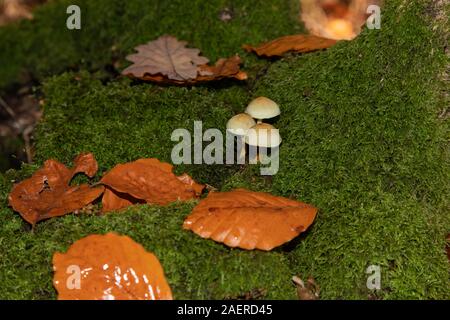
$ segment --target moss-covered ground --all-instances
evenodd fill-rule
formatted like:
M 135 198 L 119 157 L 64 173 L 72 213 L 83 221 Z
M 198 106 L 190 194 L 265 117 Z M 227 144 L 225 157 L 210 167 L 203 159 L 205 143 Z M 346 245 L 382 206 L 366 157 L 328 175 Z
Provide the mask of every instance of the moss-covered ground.
M 25 79 L 33 79 L 39 84 L 35 89 L 44 96 L 44 116 L 35 133 L 36 149 L 35 164 L 0 175 L 0 299 L 51 299 L 57 297 L 52 285 L 52 256 L 55 251 L 65 251 L 71 243 L 89 234 L 113 231 L 130 236 L 160 258 L 176 298 L 227 298 L 258 288 L 268 290 L 265 298 L 294 299 L 296 292 L 289 279 L 294 275 L 313 276 L 321 287 L 321 297 L 325 299 L 450 299 L 449 266 L 445 253 L 445 235 L 450 229 L 450 187 L 449 120 L 438 116 L 446 104 L 442 74 L 447 61 L 444 51 L 443 21 L 435 18 L 443 15 L 431 0 L 390 0 L 383 10 L 382 30 L 366 30 L 354 41 L 340 43 L 329 50 L 303 55 L 290 55 L 278 61 L 264 61 L 244 52 L 240 46 L 245 43 L 256 43 L 300 31 L 298 0 L 242 1 L 120 0 L 74 1 L 55 1 L 38 9 L 35 20 L 0 28 L 0 90 L 6 91 Z M 193 121 L 202 120 L 204 128 L 224 129 L 228 117 L 243 110 L 251 99 L 262 94 L 280 103 L 282 113 L 276 125 L 283 137 L 279 173 L 270 178 L 261 177 L 254 166 L 214 165 L 183 165 L 176 168 L 177 172 L 188 172 L 197 180 L 225 191 L 240 186 L 310 202 L 320 209 L 316 222 L 309 231 L 290 243 L 269 253 L 231 249 L 182 230 L 181 223 L 196 203 L 178 203 L 167 207 L 137 206 L 123 213 L 105 215 L 71 215 L 39 223 L 34 231 L 7 206 L 6 198 L 13 182 L 27 177 L 49 157 L 69 164 L 78 152 L 93 152 L 99 163 L 99 175 L 117 164 L 145 157 L 154 157 L 170 162 L 172 131 L 177 128 L 193 129 Z M 246 83 L 227 82 L 190 88 L 164 87 L 136 82 L 116 76 L 116 69 L 126 66 L 124 58 L 135 45 L 151 40 L 163 34 L 172 34 L 198 48 L 213 61 L 220 57 L 240 54 L 250 77 Z M 77 2 L 82 9 L 82 31 L 67 31 L 65 7 Z M 365 269 L 370 265 L 381 266 L 381 290 L 374 292 L 367 289 Z M 226 6 L 233 9 L 234 19 L 226 24 L 217 17 Z

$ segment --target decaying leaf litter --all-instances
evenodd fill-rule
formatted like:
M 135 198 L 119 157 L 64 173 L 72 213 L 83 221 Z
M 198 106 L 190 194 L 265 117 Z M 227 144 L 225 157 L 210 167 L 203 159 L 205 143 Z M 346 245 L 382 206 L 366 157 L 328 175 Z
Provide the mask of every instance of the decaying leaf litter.
M 103 213 L 120 210 L 133 205 L 145 203 L 156 205 L 165 205 L 178 201 L 185 201 L 199 198 L 206 186 L 196 182 L 187 174 L 177 176 L 172 172 L 173 166 L 153 158 L 142 159 L 126 164 L 118 165 L 104 175 L 99 183 L 91 187 L 87 183 L 80 186 L 69 186 L 70 180 L 78 173 L 84 173 L 90 178 L 96 174 L 98 166 L 92 154 L 81 154 L 74 159 L 74 166 L 71 170 L 55 160 L 49 160 L 30 178 L 15 185 L 10 195 L 10 204 L 25 220 L 33 225 L 42 220 L 75 212 L 92 203 L 102 195 Z M 142 247 L 128 238 L 112 234 L 104 235 L 91 235 L 73 244 L 66 254 L 55 253 L 53 260 L 55 273 L 54 284 L 59 293 L 58 299 L 172 299 L 171 291 L 163 275 L 163 271 L 156 257 L 149 253 L 144 254 L 145 259 L 135 260 L 143 255 L 133 253 L 143 251 Z M 199 202 L 180 228 L 191 230 L 203 238 L 209 238 L 233 248 L 237 247 L 247 250 L 257 249 L 267 251 L 290 241 L 308 228 L 313 222 L 317 213 L 317 209 L 307 204 L 273 195 L 241 189 L 228 192 L 211 191 L 207 198 Z M 78 273 L 87 275 L 71 285 L 76 286 L 83 282 L 83 290 L 67 290 L 67 285 L 71 280 L 71 273 L 62 272 L 72 265 L 79 265 Z M 111 281 L 118 272 L 122 275 L 138 273 L 148 281 L 143 284 L 138 281 L 122 283 Z M 156 297 L 153 293 L 159 286 L 163 288 Z M 122 247 L 117 251 L 108 248 Z M 78 260 L 83 265 L 75 264 Z
M 103 186 L 92 187 L 86 184 L 71 187 L 70 182 L 77 173 L 82 173 L 92 178 L 96 173 L 98 168 L 97 163 L 92 154 L 80 154 L 74 161 L 74 167 L 70 169 L 61 163 L 55 160 L 47 160 L 42 168 L 34 173 L 32 177 L 19 183 L 14 186 L 9 196 L 9 204 L 15 211 L 19 212 L 26 221 L 34 226 L 38 222 L 42 220 L 70 213 L 82 208 L 91 203 L 101 195 L 104 190 Z

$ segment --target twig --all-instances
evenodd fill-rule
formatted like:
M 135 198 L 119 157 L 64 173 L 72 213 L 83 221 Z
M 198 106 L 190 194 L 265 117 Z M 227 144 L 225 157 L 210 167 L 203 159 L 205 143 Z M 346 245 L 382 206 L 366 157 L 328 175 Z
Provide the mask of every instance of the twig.
M 25 144 L 25 150 L 27 158 L 27 163 L 31 164 L 32 162 L 32 154 L 31 149 L 30 136 L 33 130 L 33 128 L 31 127 L 29 127 L 25 129 L 22 134 Z
M 0 104 L 6 111 L 11 117 L 11 118 L 15 119 L 16 117 L 16 115 L 12 108 L 8 105 L 4 99 L 0 96 Z

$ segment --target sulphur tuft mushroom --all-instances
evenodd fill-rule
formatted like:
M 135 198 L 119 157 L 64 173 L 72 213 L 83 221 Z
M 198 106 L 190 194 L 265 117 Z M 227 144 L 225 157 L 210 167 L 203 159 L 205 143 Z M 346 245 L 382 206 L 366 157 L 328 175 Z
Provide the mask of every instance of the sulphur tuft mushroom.
M 246 143 L 250 146 L 255 148 L 259 148 L 259 156 L 256 155 L 256 152 L 250 159 L 250 163 L 254 163 L 261 159 L 261 148 L 269 149 L 278 147 L 281 144 L 282 140 L 278 129 L 269 124 L 260 123 L 249 129 L 249 130 L 246 136 Z
M 240 152 L 238 158 L 238 162 L 245 158 L 245 147 L 243 147 L 244 138 L 247 134 L 248 130 L 256 125 L 255 121 L 249 114 L 243 113 L 235 116 L 230 119 L 227 124 L 227 130 L 234 135 L 238 137 L 242 143 L 241 144 Z
M 280 110 L 278 104 L 268 98 L 264 97 L 259 97 L 250 102 L 250 103 L 247 107 L 245 112 L 257 120 L 258 123 L 262 123 L 262 120 L 266 119 L 270 119 L 276 117 L 280 114 Z
M 256 123 L 254 119 L 249 115 L 245 113 L 241 113 L 233 117 L 228 121 L 227 126 L 227 130 L 229 130 L 232 134 L 241 136 L 246 135 L 248 130 L 252 127 L 256 125 Z

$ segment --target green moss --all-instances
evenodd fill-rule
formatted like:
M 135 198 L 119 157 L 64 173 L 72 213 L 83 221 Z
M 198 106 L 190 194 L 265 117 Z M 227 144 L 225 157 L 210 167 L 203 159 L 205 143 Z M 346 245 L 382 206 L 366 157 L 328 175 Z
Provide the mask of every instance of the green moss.
M 392 1 L 384 10 L 382 30 L 378 31 L 367 31 L 352 43 L 342 43 L 327 52 L 288 59 L 272 65 L 266 77 L 259 82 L 255 93 L 272 97 L 283 106 L 283 114 L 278 125 L 285 140 L 281 150 L 280 172 L 273 177 L 273 190 L 278 193 L 304 199 L 317 205 L 321 210 L 317 223 L 309 236 L 293 251 L 300 270 L 314 274 L 323 286 L 324 298 L 360 298 L 365 289 L 365 268 L 372 264 L 382 266 L 383 298 L 429 298 L 448 297 L 448 262 L 444 254 L 444 237 L 449 228 L 450 167 L 448 142 L 449 128 L 436 117 L 439 110 L 439 83 L 436 79 L 443 64 L 443 56 L 436 51 L 439 46 L 426 23 L 418 23 L 418 17 L 423 17 L 426 7 L 416 4 L 401 9 Z
M 169 138 L 175 128 L 193 129 L 193 121 L 202 120 L 204 128 L 224 128 L 227 119 L 244 108 L 249 100 L 259 95 L 271 97 L 281 105 L 282 115 L 276 124 L 283 137 L 279 173 L 270 178 L 260 177 L 255 166 L 226 166 L 186 165 L 177 167 L 177 172 L 189 172 L 195 179 L 223 190 L 241 187 L 264 191 L 309 202 L 320 208 L 316 221 L 310 230 L 294 241 L 270 253 L 231 250 L 219 244 L 201 239 L 181 229 L 183 219 L 195 204 L 175 204 L 165 208 L 141 206 L 122 213 L 105 216 L 68 216 L 40 223 L 34 233 L 30 233 L 25 222 L 8 208 L 1 209 L 0 245 L 0 298 L 53 298 L 55 293 L 51 285 L 51 256 L 85 235 L 113 231 L 128 235 L 159 256 L 177 298 L 222 298 L 256 288 L 268 289 L 267 298 L 287 299 L 296 297 L 289 279 L 294 274 L 315 277 L 321 288 L 322 299 L 364 299 L 374 293 L 366 288 L 366 268 L 370 265 L 380 265 L 382 288 L 375 296 L 386 299 L 449 299 L 448 262 L 444 251 L 446 234 L 450 229 L 450 191 L 449 122 L 437 118 L 443 103 L 442 83 L 437 79 L 445 64 L 441 35 L 431 27 L 429 14 L 431 1 L 390 1 L 383 11 L 382 30 L 366 30 L 356 41 L 340 43 L 326 51 L 299 56 L 291 55 L 275 63 L 261 62 L 239 50 L 242 43 L 259 41 L 295 31 L 297 1 L 273 1 L 264 7 L 252 0 L 239 4 L 223 1 L 199 1 L 188 5 L 181 2 L 110 1 L 105 16 L 96 22 L 87 18 L 86 31 L 77 34 L 77 52 L 86 52 L 84 63 L 75 55 L 69 58 L 62 55 L 37 64 L 38 53 L 25 57 L 13 57 L 13 51 L 24 44 L 15 44 L 5 56 L 18 61 L 9 71 L 11 78 L 23 63 L 46 81 L 42 88 L 45 96 L 44 117 L 36 133 L 36 164 L 0 177 L 0 200 L 4 206 L 12 180 L 27 177 L 47 158 L 56 158 L 69 164 L 77 153 L 87 150 L 94 153 L 100 165 L 100 174 L 118 163 L 153 156 L 169 162 L 173 143 Z M 230 82 L 193 88 L 163 87 L 120 79 L 105 81 L 104 73 L 95 71 L 106 66 L 115 54 L 121 59 L 138 43 L 149 40 L 163 33 L 172 33 L 200 48 L 212 59 L 237 53 L 243 54 L 251 76 L 249 83 L 237 84 Z M 33 24 L 52 30 L 52 23 L 39 18 L 58 12 L 62 5 L 57 3 L 42 9 L 36 21 L 10 27 L 10 32 L 25 37 Z M 219 9 L 233 4 L 238 19 L 226 25 L 216 18 Z M 48 78 L 45 73 L 58 73 L 74 63 L 86 70 L 65 73 Z M 55 44 L 42 31 L 27 41 L 44 40 L 43 48 Z M 88 4 L 87 17 L 96 15 L 103 1 Z M 105 50 L 114 44 L 119 48 L 114 54 Z M 14 36 L 0 32 L 0 39 L 10 39 Z M 268 29 L 266 21 L 278 27 Z M 203 11 L 211 14 L 200 20 Z M 55 50 L 63 49 L 66 39 Z M 104 29 L 94 29 L 103 22 Z
M 3 61 L 0 76 L 0 90 L 14 82 L 26 79 L 25 70 L 34 78 L 40 79 L 51 74 L 59 73 L 68 69 L 110 70 L 117 59 L 121 64 L 120 68 L 126 67 L 124 57 L 132 52 L 135 46 L 154 39 L 164 34 L 171 34 L 202 50 L 203 54 L 213 62 L 219 58 L 244 53 L 241 47 L 243 43 L 257 43 L 283 35 L 297 32 L 301 26 L 296 22 L 298 15 L 298 1 L 275 0 L 263 3 L 257 0 L 236 1 L 228 0 L 197 0 L 193 1 L 175 0 L 168 1 L 152 0 L 135 0 L 131 1 L 113 0 L 58 0 L 39 8 L 35 13 L 35 19 L 0 29 L 0 38 L 2 42 L 0 53 L 0 61 Z M 73 3 L 80 6 L 82 23 L 81 30 L 67 30 L 66 25 L 66 8 Z M 234 18 L 228 23 L 219 20 L 220 11 L 226 8 L 232 9 Z M 258 64 L 256 58 L 246 58 L 246 66 L 251 68 Z

